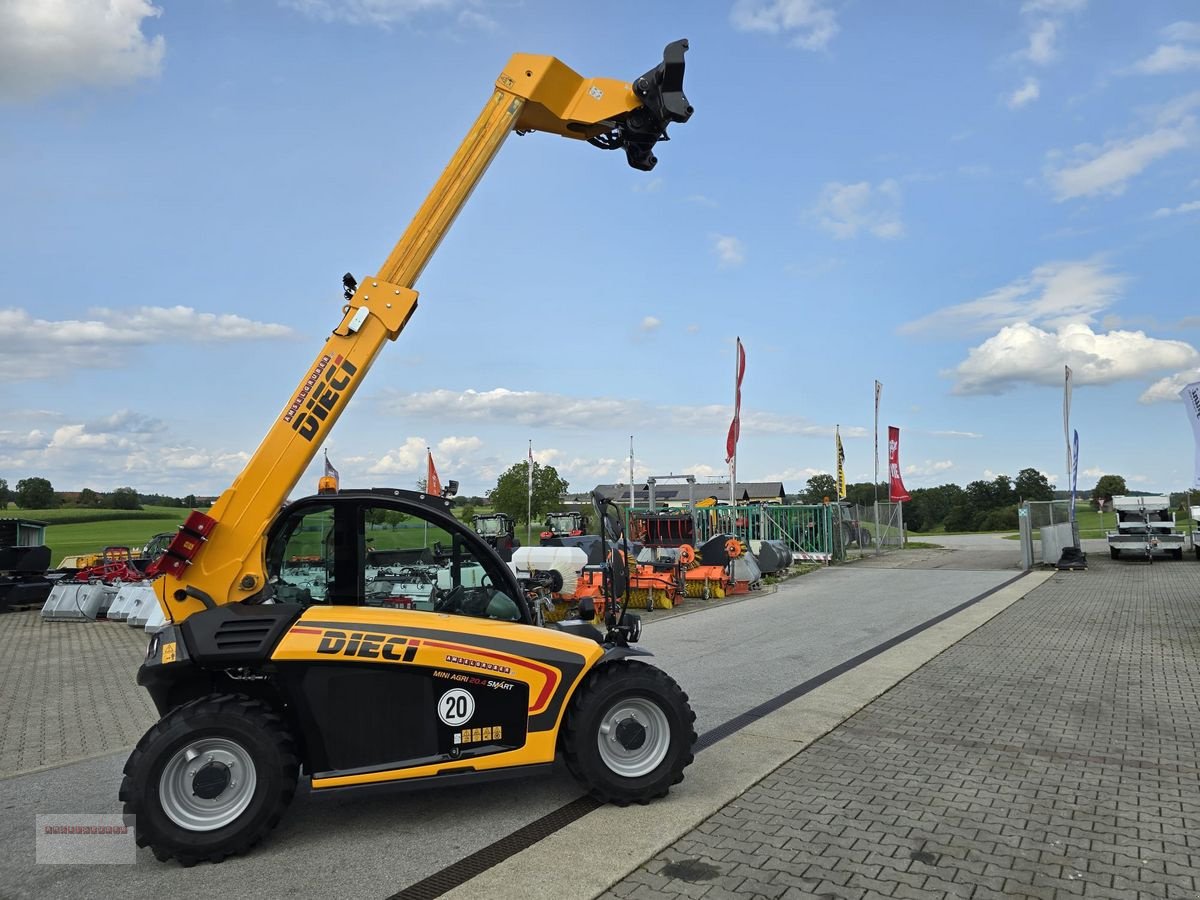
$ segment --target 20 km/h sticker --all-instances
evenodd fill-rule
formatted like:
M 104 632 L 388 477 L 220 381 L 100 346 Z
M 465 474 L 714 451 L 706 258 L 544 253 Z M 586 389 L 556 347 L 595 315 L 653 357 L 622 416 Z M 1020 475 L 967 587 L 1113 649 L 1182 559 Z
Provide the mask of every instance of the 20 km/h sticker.
M 470 720 L 475 710 L 475 700 L 471 693 L 464 689 L 456 688 L 444 693 L 438 701 L 438 715 L 442 722 L 450 726 L 461 726 Z

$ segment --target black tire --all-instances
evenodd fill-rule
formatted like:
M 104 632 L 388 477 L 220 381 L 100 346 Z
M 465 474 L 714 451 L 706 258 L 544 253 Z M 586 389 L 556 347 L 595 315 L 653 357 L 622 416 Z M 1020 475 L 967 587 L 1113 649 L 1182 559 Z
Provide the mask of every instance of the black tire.
M 1197 547 L 1193 549 L 1197 560 L 1200 561 L 1200 547 Z
M 1111 558 L 1115 560 L 1119 558 L 1119 549 L 1110 546 L 1110 554 Z
M 672 785 L 682 782 L 684 769 L 694 760 L 695 715 L 679 685 L 663 671 L 637 660 L 625 659 L 603 664 L 592 672 L 573 698 L 564 727 L 563 751 L 569 770 L 596 800 L 621 806 L 636 803 L 643 804 L 666 795 Z M 617 741 L 616 731 L 627 723 L 636 725 L 628 747 Z M 608 733 L 616 747 L 601 750 L 602 726 L 618 722 Z
M 1176 560 L 1182 560 L 1183 556 L 1183 548 L 1173 549 L 1171 552 L 1172 558 Z
M 859 543 L 860 547 L 868 547 L 872 545 L 873 541 L 873 536 L 871 532 L 864 528 L 860 528 L 859 533 Z
M 136 816 L 136 839 L 138 846 L 149 846 L 160 861 L 174 858 L 185 867 L 201 861 L 220 862 L 227 857 L 245 853 L 261 840 L 278 822 L 293 797 L 297 783 L 298 763 L 293 742 L 280 717 L 266 704 L 241 695 L 223 694 L 203 697 L 172 710 L 143 736 L 127 761 L 119 794 L 126 815 Z M 208 772 L 208 783 L 200 787 L 216 794 L 197 802 L 199 777 L 187 768 L 194 761 L 184 755 L 188 749 L 198 749 L 209 761 L 199 768 Z M 244 780 L 240 798 L 236 785 L 238 763 L 247 760 L 253 766 L 254 786 L 247 791 Z M 227 822 L 193 826 L 176 820 L 181 817 L 213 815 L 218 812 L 233 818 Z M 172 801 L 172 782 L 175 789 L 192 794 Z M 206 800 L 217 800 L 216 807 L 204 807 Z M 219 809 L 223 799 L 227 809 Z

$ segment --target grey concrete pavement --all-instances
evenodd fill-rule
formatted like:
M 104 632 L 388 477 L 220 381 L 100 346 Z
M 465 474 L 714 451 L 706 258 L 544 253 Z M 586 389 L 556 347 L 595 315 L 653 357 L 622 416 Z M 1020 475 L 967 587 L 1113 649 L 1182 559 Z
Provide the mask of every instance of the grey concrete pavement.
M 386 792 L 300 795 L 281 826 L 263 846 L 247 857 L 187 870 L 157 863 L 143 850 L 135 867 L 36 866 L 32 864 L 33 816 L 39 812 L 116 812 L 115 794 L 125 750 L 103 757 L 0 781 L 0 839 L 10 851 L 0 856 L 0 895 L 7 897 L 147 896 L 202 893 L 268 897 L 283 896 L 386 895 L 427 876 L 562 805 L 579 794 L 568 776 L 409 794 Z M 828 570 L 783 584 L 777 592 L 719 605 L 698 614 L 669 617 L 649 623 L 644 643 L 658 654 L 657 661 L 693 695 L 702 731 L 944 610 L 1009 577 L 1005 572 L 902 573 L 846 569 Z M 64 626 L 81 641 L 88 632 L 125 626 L 98 623 Z M 130 684 L 142 643 L 126 668 L 117 666 L 131 695 L 140 693 Z M 646 808 L 666 811 L 673 798 L 686 798 L 687 779 L 666 802 Z M 57 658 L 60 666 L 74 665 L 69 654 Z M 130 651 L 117 648 L 105 664 Z
M 1200 564 L 1191 561 L 1126 564 L 1093 553 L 1089 572 L 1060 573 L 789 761 L 604 894 L 604 898 L 863 898 L 1012 897 L 1195 898 L 1200 887 L 1200 670 Z

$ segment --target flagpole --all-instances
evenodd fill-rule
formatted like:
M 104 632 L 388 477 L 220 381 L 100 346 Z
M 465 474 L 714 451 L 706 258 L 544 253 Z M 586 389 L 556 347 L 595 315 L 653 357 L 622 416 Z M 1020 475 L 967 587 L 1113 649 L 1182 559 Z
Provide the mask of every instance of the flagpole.
M 631 511 L 634 507 L 635 501 L 634 478 L 634 457 L 633 442 L 634 436 L 630 435 L 630 442 L 629 470 L 630 476 L 629 507 Z
M 736 507 L 736 463 L 737 447 L 735 438 L 734 449 L 729 461 L 730 479 L 730 507 Z M 740 335 L 735 340 L 734 364 L 735 396 L 735 421 L 739 414 L 738 403 L 738 378 L 740 366 L 738 347 L 740 343 Z M 734 517 L 736 530 L 736 514 L 732 508 L 731 513 Z
M 873 490 L 874 499 L 873 510 L 873 516 L 875 529 L 874 540 L 877 556 L 881 553 L 880 542 L 878 484 L 878 455 L 879 407 L 882 384 L 876 379 L 874 385 L 875 390 L 874 403 L 874 467 Z
M 534 474 L 533 470 L 532 443 L 531 438 L 529 441 L 528 464 L 529 469 L 528 474 L 527 522 L 527 546 L 531 544 L 531 520 L 532 500 L 533 480 Z

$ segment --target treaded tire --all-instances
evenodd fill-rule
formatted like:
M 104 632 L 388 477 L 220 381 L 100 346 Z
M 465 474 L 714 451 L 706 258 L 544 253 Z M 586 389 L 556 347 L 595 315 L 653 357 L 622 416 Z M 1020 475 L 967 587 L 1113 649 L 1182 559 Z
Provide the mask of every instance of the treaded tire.
M 142 737 L 127 761 L 119 794 L 126 815 L 136 815 L 136 840 L 139 847 L 149 846 L 160 861 L 174 858 L 185 868 L 201 861 L 220 862 L 228 856 L 244 854 L 262 839 L 278 822 L 294 795 L 299 770 L 294 743 L 279 716 L 267 704 L 235 693 L 205 696 L 172 710 Z M 179 825 L 166 813 L 160 793 L 163 771 L 184 747 L 204 739 L 219 739 L 241 747 L 254 765 L 255 784 L 247 806 L 231 822 L 213 830 L 194 830 Z
M 1112 547 L 1110 545 L 1110 554 L 1111 558 L 1115 560 L 1119 558 L 1120 552 L 1118 548 Z
M 592 796 L 602 802 L 623 806 L 633 803 L 643 804 L 666 795 L 671 786 L 683 780 L 683 770 L 694 760 L 695 714 L 677 683 L 660 669 L 636 660 L 624 659 L 603 664 L 593 670 L 573 698 L 564 727 L 563 755 L 570 771 Z M 630 701 L 644 707 L 649 703 L 658 709 L 666 725 L 669 742 L 665 755 L 650 771 L 632 777 L 614 770 L 606 761 L 599 748 L 600 728 L 610 714 Z

